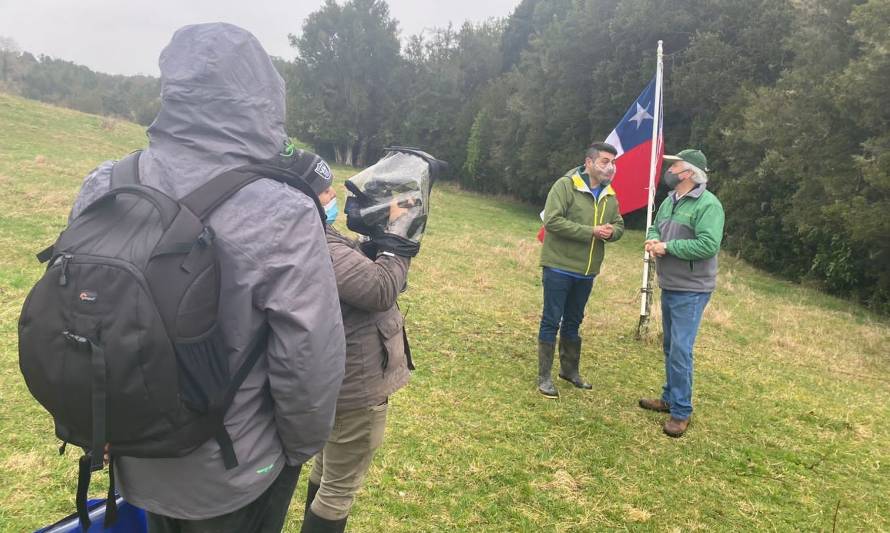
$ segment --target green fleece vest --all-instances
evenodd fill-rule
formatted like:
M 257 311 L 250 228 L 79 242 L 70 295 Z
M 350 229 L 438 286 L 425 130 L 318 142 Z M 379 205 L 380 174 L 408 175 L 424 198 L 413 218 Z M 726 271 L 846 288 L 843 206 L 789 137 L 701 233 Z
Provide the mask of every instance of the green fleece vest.
M 675 192 L 671 192 L 661 205 L 652 226 L 647 233 L 647 239 L 656 239 L 666 243 L 667 255 L 656 259 L 659 286 L 666 290 L 701 292 L 711 292 L 716 288 L 717 258 L 723 236 L 724 222 L 724 212 L 720 201 L 702 183 L 677 201 Z
M 608 242 L 614 242 L 620 239 L 624 231 L 624 223 L 619 211 L 619 205 L 613 189 L 609 185 L 600 194 L 599 199 L 595 199 L 580 174 L 584 167 L 578 167 L 571 170 L 555 182 L 547 197 L 543 218 L 546 233 L 541 256 L 541 266 L 554 268 L 585 275 L 595 275 L 599 273 L 604 256 L 605 244 L 603 240 L 594 238 L 593 231 L 594 225 L 613 224 L 613 234 Z

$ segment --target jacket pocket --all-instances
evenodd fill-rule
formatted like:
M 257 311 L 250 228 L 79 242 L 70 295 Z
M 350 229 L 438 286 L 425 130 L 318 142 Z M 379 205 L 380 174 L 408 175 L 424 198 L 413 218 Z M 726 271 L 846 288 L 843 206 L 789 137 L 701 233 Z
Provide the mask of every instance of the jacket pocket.
M 390 361 L 399 361 L 405 359 L 405 353 L 404 338 L 402 334 L 403 322 L 401 315 L 397 313 L 384 318 L 377 322 L 377 327 L 383 347 L 382 369 L 386 370 L 389 365 Z

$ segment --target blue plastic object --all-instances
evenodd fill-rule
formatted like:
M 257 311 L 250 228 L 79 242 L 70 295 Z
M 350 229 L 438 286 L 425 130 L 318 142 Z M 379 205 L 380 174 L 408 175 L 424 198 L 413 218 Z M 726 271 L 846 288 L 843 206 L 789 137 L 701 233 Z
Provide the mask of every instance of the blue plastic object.
M 106 499 L 92 499 L 88 501 L 87 507 L 92 524 L 87 533 L 147 533 L 147 527 L 145 511 L 125 501 L 119 495 L 116 500 L 118 509 L 118 519 L 114 526 L 104 529 L 105 507 Z M 51 525 L 38 530 L 34 533 L 84 533 L 79 523 L 77 514 L 75 513 Z

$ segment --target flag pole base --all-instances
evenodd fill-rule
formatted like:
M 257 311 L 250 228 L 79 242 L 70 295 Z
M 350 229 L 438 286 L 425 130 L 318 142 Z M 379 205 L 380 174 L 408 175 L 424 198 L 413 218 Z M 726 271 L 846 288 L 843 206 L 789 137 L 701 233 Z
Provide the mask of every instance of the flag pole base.
M 635 337 L 636 340 L 642 340 L 648 335 L 649 331 L 650 318 L 649 315 L 640 315 L 639 321 L 636 332 Z

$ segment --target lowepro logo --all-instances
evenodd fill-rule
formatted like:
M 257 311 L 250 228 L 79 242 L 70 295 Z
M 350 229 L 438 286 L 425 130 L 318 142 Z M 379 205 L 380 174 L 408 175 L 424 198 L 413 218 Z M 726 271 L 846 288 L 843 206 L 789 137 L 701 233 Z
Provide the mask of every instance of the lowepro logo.
M 97 298 L 97 294 L 95 291 L 87 290 L 82 290 L 79 294 L 79 299 L 81 302 L 90 303 L 95 302 Z

